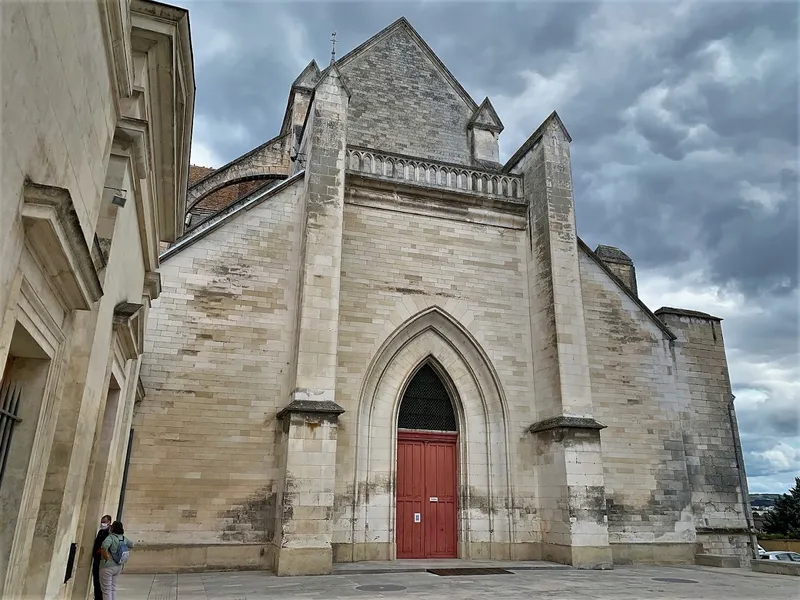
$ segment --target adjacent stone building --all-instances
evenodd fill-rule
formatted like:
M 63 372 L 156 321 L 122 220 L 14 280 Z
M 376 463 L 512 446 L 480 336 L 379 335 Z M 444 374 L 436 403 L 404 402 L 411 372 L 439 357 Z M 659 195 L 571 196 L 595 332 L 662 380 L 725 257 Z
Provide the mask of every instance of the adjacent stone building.
M 145 393 L 139 375 L 145 325 L 150 305 L 160 294 L 159 243 L 177 240 L 183 230 L 195 88 L 187 11 L 144 0 L 101 0 L 93 2 L 0 2 L 0 71 L 2 75 L 0 214 L 0 596 L 5 599 L 86 598 L 90 582 L 92 543 L 102 515 L 122 516 L 121 493 L 133 411 Z
M 142 371 L 146 399 L 134 419 L 133 449 L 126 495 L 126 517 L 133 536 L 142 542 L 130 570 L 272 569 L 281 575 L 328 573 L 333 562 L 404 558 L 547 559 L 591 569 L 631 562 L 692 563 L 697 552 L 747 555 L 749 541 L 743 472 L 719 318 L 670 307 L 653 312 L 638 298 L 633 261 L 618 249 L 602 246 L 593 252 L 576 236 L 569 133 L 554 111 L 505 164 L 498 162 L 502 122 L 488 99 L 475 102 L 404 18 L 321 71 L 313 61 L 293 82 L 279 135 L 230 164 L 200 173 L 187 193 L 187 232 L 162 254 L 163 292 L 150 310 Z M 243 193 L 229 191 L 248 182 Z

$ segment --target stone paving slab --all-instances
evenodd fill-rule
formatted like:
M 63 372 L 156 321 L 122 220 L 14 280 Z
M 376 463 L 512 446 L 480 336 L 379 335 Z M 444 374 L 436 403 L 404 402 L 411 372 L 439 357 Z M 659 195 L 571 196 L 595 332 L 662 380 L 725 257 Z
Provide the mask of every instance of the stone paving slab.
M 173 575 L 121 575 L 118 587 L 118 600 L 264 600 L 421 598 L 429 600 L 482 600 L 488 598 L 519 600 L 551 599 L 646 600 L 702 599 L 707 600 L 785 600 L 798 597 L 797 579 L 789 576 L 755 573 L 742 569 L 720 569 L 704 567 L 677 567 L 623 566 L 607 571 L 596 571 L 536 569 L 519 570 L 510 575 L 443 577 L 425 573 L 356 574 L 307 577 L 277 577 L 267 572 L 204 573 Z

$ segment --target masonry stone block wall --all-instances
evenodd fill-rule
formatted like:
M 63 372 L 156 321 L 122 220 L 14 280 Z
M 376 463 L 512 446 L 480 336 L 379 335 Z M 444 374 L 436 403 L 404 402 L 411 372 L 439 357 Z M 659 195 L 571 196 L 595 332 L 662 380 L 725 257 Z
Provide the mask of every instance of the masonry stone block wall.
M 477 105 L 469 104 L 445 78 L 429 56 L 416 43 L 407 29 L 400 27 L 376 42 L 369 52 L 360 55 L 349 61 L 344 57 L 341 63 L 342 74 L 355 90 L 348 111 L 348 144 L 466 165 L 471 164 L 471 155 L 467 133 L 467 125 Z
M 205 567 L 262 565 L 260 551 L 273 539 L 276 467 L 273 449 L 280 426 L 274 419 L 290 392 L 289 374 L 294 333 L 302 214 L 301 186 L 297 183 L 247 212 L 225 228 L 215 230 L 162 265 L 164 284 L 160 299 L 154 304 L 141 376 L 149 397 L 135 416 L 136 433 L 126 496 L 130 511 L 127 524 L 135 539 L 156 549 L 153 561 L 166 566 L 177 564 Z M 212 553 L 196 550 L 198 545 L 224 545 Z M 186 553 L 175 555 L 174 545 L 188 543 Z M 241 546 L 255 544 L 242 553 Z
M 732 553 L 747 558 L 749 538 L 746 509 L 742 499 L 748 495 L 742 475 L 741 456 L 734 441 L 738 434 L 732 406 L 733 399 L 720 320 L 705 314 L 682 310 L 660 309 L 657 313 L 678 337 L 676 341 L 676 385 L 687 392 L 689 408 L 682 427 L 688 475 L 691 489 L 691 503 L 700 548 L 707 553 Z
M 533 555 L 532 544 L 540 541 L 531 445 L 523 426 L 535 419 L 529 355 L 530 331 L 518 325 L 527 318 L 526 261 L 526 234 L 522 227 L 494 227 L 466 222 L 455 216 L 445 219 L 396 213 L 388 201 L 383 208 L 346 204 L 342 260 L 342 279 L 337 400 L 346 411 L 340 418 L 334 538 L 340 560 L 390 558 L 389 545 L 395 538 L 387 526 L 393 486 L 392 472 L 386 472 L 371 482 L 368 490 L 358 488 L 364 474 L 356 470 L 356 447 L 365 442 L 358 439 L 358 416 L 363 384 L 369 367 L 387 338 L 418 314 L 432 307 L 440 307 L 466 329 L 482 347 L 498 375 L 509 412 L 492 416 L 497 427 L 505 427 L 513 480 L 492 485 L 476 473 L 470 488 L 459 490 L 464 517 L 470 524 L 469 556 L 477 558 Z M 438 346 L 433 343 L 397 372 L 399 386 L 412 374 L 414 367 Z M 459 398 L 465 412 L 482 412 L 477 389 Z M 469 442 L 485 452 L 487 434 L 477 428 L 470 433 Z M 371 426 L 381 428 L 383 439 L 391 439 L 393 423 L 376 417 Z M 365 518 L 359 516 L 367 497 L 376 498 Z M 389 443 L 373 450 L 389 457 L 393 451 Z M 446 371 L 460 363 L 454 357 L 444 363 Z M 508 501 L 512 514 L 503 508 Z
M 608 517 L 609 537 L 615 562 L 690 562 L 694 554 L 695 535 L 683 437 L 683 422 L 689 410 L 687 398 L 675 386 L 676 368 L 670 339 L 654 319 L 621 290 L 618 284 L 584 251 L 580 256 L 581 284 L 586 317 L 593 400 L 596 419 L 608 427 L 601 431 Z

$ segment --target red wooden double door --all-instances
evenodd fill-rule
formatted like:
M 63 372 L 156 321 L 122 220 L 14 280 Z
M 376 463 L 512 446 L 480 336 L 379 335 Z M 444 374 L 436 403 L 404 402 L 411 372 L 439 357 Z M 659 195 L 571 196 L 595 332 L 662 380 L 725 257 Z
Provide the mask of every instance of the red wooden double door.
M 422 558 L 457 558 L 457 434 L 435 433 L 401 430 L 398 434 L 397 491 L 396 508 L 397 559 Z

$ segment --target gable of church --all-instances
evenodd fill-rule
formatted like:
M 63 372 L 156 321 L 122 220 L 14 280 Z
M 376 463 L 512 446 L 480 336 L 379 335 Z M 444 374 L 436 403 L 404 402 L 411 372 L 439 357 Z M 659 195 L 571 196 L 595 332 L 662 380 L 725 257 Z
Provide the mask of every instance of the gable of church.
M 467 126 L 476 110 L 477 106 L 405 21 L 401 20 L 339 61 L 339 67 L 352 89 L 348 113 L 348 144 L 453 163 L 471 164 L 467 133 Z

